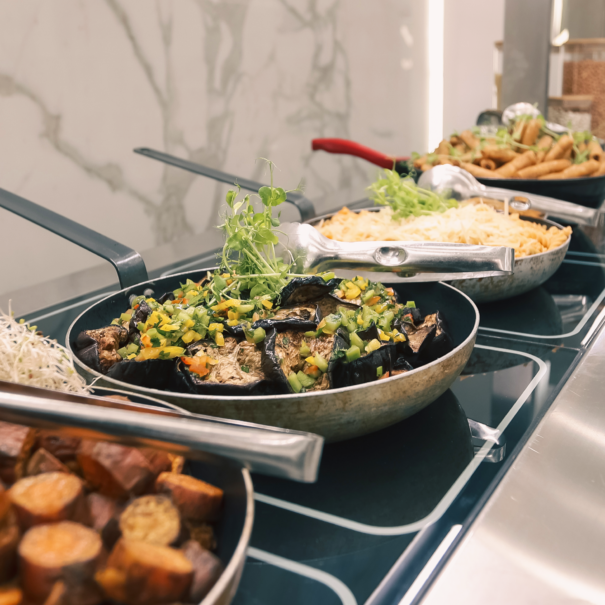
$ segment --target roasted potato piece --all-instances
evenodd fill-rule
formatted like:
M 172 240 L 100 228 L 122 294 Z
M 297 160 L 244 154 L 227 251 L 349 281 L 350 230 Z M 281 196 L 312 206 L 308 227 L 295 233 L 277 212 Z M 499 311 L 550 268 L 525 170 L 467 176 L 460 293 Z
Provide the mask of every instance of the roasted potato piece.
M 23 602 L 23 594 L 21 589 L 11 583 L 11 585 L 3 586 L 0 587 L 0 605 L 21 605 Z
M 25 466 L 36 439 L 36 434 L 33 428 L 5 422 L 0 422 L 0 479 L 5 483 L 13 483 L 24 476 Z
M 8 492 L 20 527 L 25 530 L 37 525 L 67 520 L 89 522 L 89 517 L 82 482 L 76 475 L 61 473 L 45 473 L 43 474 L 24 478 L 15 483 Z
M 193 569 L 193 578 L 189 592 L 189 596 L 188 601 L 198 603 L 205 597 L 214 585 L 220 576 L 224 568 L 221 560 L 212 553 L 201 547 L 199 543 L 193 540 L 191 540 L 182 545 L 182 549 L 185 555 L 192 565 Z
M 186 519 L 209 521 L 217 519 L 220 515 L 224 491 L 212 485 L 190 476 L 172 473 L 161 473 L 158 477 L 155 484 L 156 492 L 169 494 L 174 504 Z
M 80 524 L 68 521 L 58 523 L 36 526 L 26 532 L 18 548 L 21 583 L 26 596 L 35 601 L 40 602 L 49 597 L 56 582 L 62 580 L 75 590 L 78 586 L 89 587 L 102 553 L 102 544 L 100 536 L 93 530 Z
M 160 495 L 148 495 L 137 498 L 126 507 L 120 516 L 119 525 L 122 537 L 127 540 L 136 540 L 166 546 L 174 545 L 178 542 L 182 532 L 182 526 L 179 512 L 168 496 Z
M 96 581 L 101 586 L 106 597 L 131 605 L 150 605 L 158 603 L 171 603 L 185 600 L 193 578 L 193 566 L 182 552 L 172 548 L 144 542 L 121 539 L 115 546 L 108 559 L 106 568 L 96 574 Z
M 32 456 L 27 464 L 26 471 L 26 475 L 31 476 L 38 475 L 43 473 L 56 472 L 70 473 L 70 469 L 44 448 L 39 448 Z
M 16 559 L 17 549 L 20 538 L 20 534 L 18 526 L 11 512 L 0 527 L 0 582 L 6 582 L 12 578 L 16 572 Z M 0 605 L 2 602 L 0 599 Z
M 107 442 L 83 440 L 78 451 L 77 458 L 85 478 L 92 487 L 104 495 L 114 498 L 124 500 L 142 494 L 152 482 L 154 478 L 153 471 L 146 457 L 138 449 Z
M 77 452 L 81 442 L 80 438 L 61 434 L 48 430 L 39 430 L 37 440 L 37 447 L 43 448 L 63 463 L 76 460 Z

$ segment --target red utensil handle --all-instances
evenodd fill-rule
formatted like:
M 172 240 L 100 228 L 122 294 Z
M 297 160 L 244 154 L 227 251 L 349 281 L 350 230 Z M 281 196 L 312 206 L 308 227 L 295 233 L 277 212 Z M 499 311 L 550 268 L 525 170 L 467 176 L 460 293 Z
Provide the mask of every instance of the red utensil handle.
M 407 157 L 396 157 L 387 155 L 365 146 L 350 140 L 335 138 L 312 139 L 312 150 L 322 150 L 330 153 L 339 154 L 345 154 L 359 157 L 383 168 L 393 169 L 395 163 L 407 160 Z

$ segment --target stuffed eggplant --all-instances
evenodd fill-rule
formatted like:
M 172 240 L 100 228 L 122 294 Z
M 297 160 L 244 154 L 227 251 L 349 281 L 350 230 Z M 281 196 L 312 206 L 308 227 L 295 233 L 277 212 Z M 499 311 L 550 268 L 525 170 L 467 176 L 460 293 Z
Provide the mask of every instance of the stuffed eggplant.
M 263 344 L 258 345 L 247 340 L 239 341 L 233 337 L 225 337 L 224 345 L 220 347 L 210 340 L 200 341 L 191 345 L 176 364 L 174 390 L 198 394 L 215 395 L 262 395 L 277 391 L 278 387 L 267 379 L 263 370 L 264 350 Z

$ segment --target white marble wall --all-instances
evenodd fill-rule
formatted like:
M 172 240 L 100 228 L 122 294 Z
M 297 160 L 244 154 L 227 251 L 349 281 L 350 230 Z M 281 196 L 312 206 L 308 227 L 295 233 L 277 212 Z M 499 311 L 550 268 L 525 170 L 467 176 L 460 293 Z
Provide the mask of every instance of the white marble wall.
M 259 156 L 271 158 L 278 166 L 278 184 L 294 188 L 302 176 L 310 198 L 347 186 L 366 186 L 376 169 L 358 159 L 310 152 L 310 139 L 323 136 L 351 138 L 390 153 L 405 154 L 426 146 L 426 4 L 407 0 L 99 0 L 0 0 L 0 186 L 66 215 L 141 251 L 216 224 L 224 188 L 210 181 L 132 154 L 134 146 L 154 147 L 246 177 L 262 180 L 267 176 Z M 99 262 L 94 257 L 0 209 L 1 292 L 7 292 L 75 271 Z

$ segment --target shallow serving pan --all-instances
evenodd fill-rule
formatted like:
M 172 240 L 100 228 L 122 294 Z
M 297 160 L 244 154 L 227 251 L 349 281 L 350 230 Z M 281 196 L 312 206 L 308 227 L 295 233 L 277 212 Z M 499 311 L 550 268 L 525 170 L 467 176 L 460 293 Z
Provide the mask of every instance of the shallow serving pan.
M 571 237 L 566 242 L 558 247 L 547 252 L 520 258 L 515 260 L 514 273 L 509 275 L 451 281 L 452 285 L 466 294 L 476 303 L 490 302 L 507 299 L 527 292 L 539 286 L 548 280 L 557 270 L 561 264 L 569 247 Z M 551 220 L 522 216 L 521 219 L 540 224 L 562 228 L 561 225 Z M 332 217 L 336 213 L 331 213 L 306 221 L 310 224 L 316 225 L 321 221 Z M 364 210 L 372 212 L 380 211 L 380 207 L 370 207 L 363 209 L 355 209 L 351 211 L 358 212 Z

